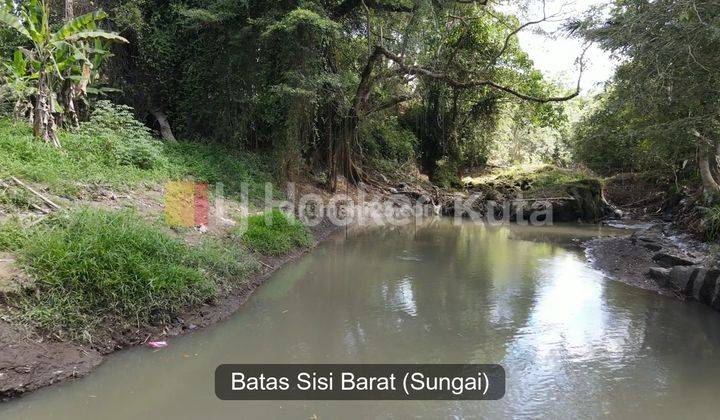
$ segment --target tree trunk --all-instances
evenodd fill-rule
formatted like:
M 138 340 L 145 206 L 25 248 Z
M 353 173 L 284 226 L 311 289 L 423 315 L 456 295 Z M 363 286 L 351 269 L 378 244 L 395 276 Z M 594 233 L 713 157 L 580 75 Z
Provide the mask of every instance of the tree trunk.
M 709 156 L 710 145 L 704 144 L 699 145 L 698 163 L 703 186 L 703 194 L 708 204 L 714 204 L 720 201 L 720 186 L 713 176 L 710 165 Z
M 57 134 L 57 129 L 54 118 L 54 107 L 52 97 L 52 93 L 48 85 L 47 74 L 42 70 L 38 82 L 38 91 L 35 104 L 33 127 L 35 137 L 41 139 L 46 143 L 58 148 L 62 147 Z
M 75 86 L 75 82 L 69 79 L 66 79 L 63 84 L 62 91 L 62 102 L 64 109 L 64 113 L 59 122 L 66 127 L 79 128 L 79 119 L 75 105 L 75 100 L 78 91 Z
M 74 10 L 74 0 L 65 0 L 64 3 L 64 20 L 67 21 L 75 18 Z
M 349 182 L 357 183 L 361 181 L 361 174 L 359 168 L 353 159 L 353 153 L 357 138 L 357 133 L 361 117 L 372 92 L 372 88 L 374 85 L 374 80 L 372 76 L 375 66 L 382 60 L 382 52 L 376 48 L 369 58 L 360 76 L 360 81 L 351 107 L 343 121 L 342 130 L 342 140 L 335 143 L 335 166 L 331 175 L 335 180 L 340 170 Z M 337 183 L 333 181 L 333 186 Z
M 163 112 L 158 110 L 153 110 L 155 111 L 151 111 L 152 115 L 156 118 L 160 128 L 161 137 L 166 141 L 170 143 L 176 144 L 177 141 L 173 133 L 169 122 L 167 116 Z

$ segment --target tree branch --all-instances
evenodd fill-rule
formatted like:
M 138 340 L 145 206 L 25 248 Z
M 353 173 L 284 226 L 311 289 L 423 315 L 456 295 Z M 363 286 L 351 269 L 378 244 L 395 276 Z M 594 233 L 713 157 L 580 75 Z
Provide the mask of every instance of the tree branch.
M 528 101 L 539 103 L 564 102 L 577 97 L 580 93 L 581 82 L 584 69 L 584 58 L 587 47 L 579 59 L 580 73 L 575 91 L 568 95 L 557 97 L 538 97 L 520 92 L 513 88 L 505 86 L 491 80 L 481 80 L 459 81 L 454 79 L 446 74 L 433 71 L 417 65 L 409 65 L 405 64 L 404 58 L 393 53 L 384 47 L 376 45 L 373 57 L 379 54 L 384 56 L 395 63 L 404 74 L 421 76 L 440 81 L 458 89 L 467 89 L 485 86 L 504 92 L 521 99 Z
M 412 6 L 406 6 L 398 4 L 380 2 L 377 0 L 365 0 L 365 5 L 371 9 L 393 12 L 406 13 L 414 13 L 417 9 L 417 2 Z M 333 10 L 333 15 L 340 17 L 350 14 L 354 10 L 362 5 L 362 0 L 345 0 Z M 489 0 L 452 0 L 456 3 L 461 4 L 473 4 L 482 6 L 486 6 L 489 2 Z
M 413 96 L 409 95 L 403 95 L 398 97 L 392 98 L 375 106 L 371 109 L 365 112 L 364 116 L 390 108 L 394 107 L 413 98 Z
M 504 41 L 503 46 L 496 56 L 492 59 L 486 68 L 495 65 L 499 59 L 503 56 L 509 47 L 512 39 L 515 36 L 520 32 L 530 26 L 540 24 L 558 15 L 559 13 L 548 16 L 546 9 L 546 1 L 544 0 L 542 2 L 542 18 L 524 23 L 519 26 L 513 30 L 506 36 Z

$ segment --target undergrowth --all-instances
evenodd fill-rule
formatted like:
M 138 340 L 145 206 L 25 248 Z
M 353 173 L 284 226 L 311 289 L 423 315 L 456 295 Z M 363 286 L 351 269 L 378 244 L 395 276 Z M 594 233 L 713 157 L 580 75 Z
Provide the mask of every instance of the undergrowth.
M 14 251 L 20 248 L 26 239 L 26 233 L 23 229 L 19 220 L 14 218 L 12 218 L 1 223 L 0 224 L 0 251 Z
M 221 145 L 198 142 L 182 142 L 178 144 L 165 144 L 139 133 L 138 129 L 116 127 L 132 125 L 124 118 L 112 121 L 96 119 L 75 132 L 61 131 L 60 136 L 63 149 L 52 148 L 33 138 L 31 128 L 26 124 L 0 118 L 0 180 L 14 176 L 32 182 L 45 184 L 52 193 L 63 196 L 76 196 L 80 191 L 80 184 L 101 184 L 120 189 L 145 184 L 153 184 L 182 179 L 191 179 L 212 184 L 223 183 L 226 194 L 230 197 L 240 196 L 242 183 L 247 183 L 250 201 L 259 202 L 264 195 L 264 184 L 272 181 L 271 171 L 266 161 L 251 153 L 243 153 Z
M 706 240 L 713 242 L 720 238 L 720 205 L 716 205 L 707 209 L 704 213 L 702 220 L 703 232 Z

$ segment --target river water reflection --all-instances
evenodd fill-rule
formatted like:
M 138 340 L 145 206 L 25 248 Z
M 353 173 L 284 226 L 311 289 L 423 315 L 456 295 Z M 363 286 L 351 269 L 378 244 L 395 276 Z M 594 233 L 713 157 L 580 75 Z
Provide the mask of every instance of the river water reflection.
M 89 377 L 0 405 L 0 419 L 215 419 L 296 418 L 300 419 L 409 418 L 716 418 L 720 410 L 720 315 L 703 306 L 679 302 L 612 281 L 590 268 L 573 240 L 619 232 L 591 226 L 519 227 L 491 227 L 469 223 L 456 226 L 449 220 L 434 220 L 422 225 L 361 230 L 330 240 L 299 261 L 280 270 L 235 317 L 213 327 L 170 342 L 170 347 L 158 352 L 140 348 L 115 355 Z M 216 400 L 212 387 L 214 369 L 221 363 L 500 363 L 507 369 L 507 395 L 497 402 L 227 402 Z

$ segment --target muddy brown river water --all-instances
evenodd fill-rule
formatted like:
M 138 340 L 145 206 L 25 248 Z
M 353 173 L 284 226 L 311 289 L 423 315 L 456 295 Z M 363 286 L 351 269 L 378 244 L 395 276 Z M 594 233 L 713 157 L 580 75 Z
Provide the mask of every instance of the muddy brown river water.
M 720 415 L 720 314 L 698 304 L 679 302 L 610 280 L 589 266 L 576 240 L 619 232 L 592 226 L 518 227 L 491 227 L 469 223 L 456 226 L 449 220 L 434 220 L 418 226 L 364 229 L 330 240 L 302 259 L 283 268 L 232 318 L 213 327 L 170 341 L 170 347 L 157 352 L 141 347 L 114 355 L 90 376 L 0 405 L 0 420 L 69 419 L 292 419 L 520 418 L 587 419 L 597 418 L 710 419 Z M 231 402 L 217 400 L 213 391 L 213 372 L 221 363 L 500 363 L 507 369 L 507 393 L 503 400 L 487 402 Z

